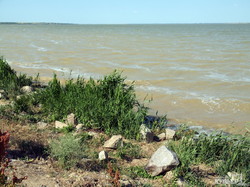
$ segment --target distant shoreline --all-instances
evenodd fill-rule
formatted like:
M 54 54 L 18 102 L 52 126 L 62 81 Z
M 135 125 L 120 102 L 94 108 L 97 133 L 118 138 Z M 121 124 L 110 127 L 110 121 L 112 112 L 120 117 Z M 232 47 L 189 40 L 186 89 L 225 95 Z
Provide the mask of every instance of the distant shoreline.
M 65 23 L 47 22 L 0 22 L 0 24 L 12 24 L 19 25 L 17 24 L 24 25 L 223 25 L 221 24 L 226 25 L 243 24 L 250 24 L 250 22 L 244 22 L 220 23 L 118 23 L 97 23 L 93 24 L 89 23 Z

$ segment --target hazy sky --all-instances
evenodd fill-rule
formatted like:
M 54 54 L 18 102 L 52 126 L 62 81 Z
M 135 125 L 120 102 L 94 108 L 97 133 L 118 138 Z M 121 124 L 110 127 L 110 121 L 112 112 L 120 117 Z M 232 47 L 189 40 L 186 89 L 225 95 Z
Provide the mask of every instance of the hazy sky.
M 97 24 L 114 24 L 137 23 L 215 23 L 250 22 L 250 0 L 39 0 L 0 0 L 0 22 L 45 22 L 68 23 Z

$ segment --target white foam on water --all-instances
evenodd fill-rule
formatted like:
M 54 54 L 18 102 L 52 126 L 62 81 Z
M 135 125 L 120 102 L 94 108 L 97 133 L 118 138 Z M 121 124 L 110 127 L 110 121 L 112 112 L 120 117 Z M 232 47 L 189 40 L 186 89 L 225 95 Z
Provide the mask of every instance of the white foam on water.
M 136 87 L 136 88 L 146 91 L 158 92 L 159 93 L 169 94 L 169 95 L 178 93 L 177 91 L 173 90 L 172 90 L 168 88 L 153 86 L 148 86 L 140 85 Z
M 49 50 L 44 47 L 37 46 L 33 44 L 30 44 L 31 47 L 35 48 L 39 51 L 45 52 Z
M 55 40 L 50 40 L 51 43 L 55 44 L 59 44 L 59 42 Z
M 208 74 L 204 76 L 207 77 L 207 78 L 221 81 L 226 82 L 231 81 L 230 77 L 224 74 L 213 72 L 211 72 Z

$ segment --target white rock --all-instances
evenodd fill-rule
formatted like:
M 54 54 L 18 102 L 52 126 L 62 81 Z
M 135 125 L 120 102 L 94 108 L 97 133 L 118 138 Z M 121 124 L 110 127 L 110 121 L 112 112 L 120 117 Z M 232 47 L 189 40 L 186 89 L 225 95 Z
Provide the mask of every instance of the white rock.
M 68 125 L 59 121 L 55 121 L 55 128 L 59 128 L 60 129 L 68 126 Z
M 108 158 L 108 153 L 105 151 L 101 151 L 99 154 L 99 158 L 100 162 L 102 160 L 107 160 Z
M 21 92 L 27 94 L 32 92 L 33 90 L 34 89 L 30 86 L 24 86 L 21 88 Z
M 179 178 L 178 179 L 176 182 L 176 184 L 180 187 L 184 187 L 189 186 L 187 184 L 183 179 Z
M 165 131 L 166 135 L 166 139 L 169 140 L 173 139 L 175 135 L 176 132 L 175 131 L 170 129 L 166 129 Z
M 237 183 L 241 183 L 243 179 L 242 174 L 241 174 L 234 172 L 228 172 L 227 174 L 231 182 L 237 184 Z
M 106 148 L 116 149 L 118 146 L 122 144 L 122 136 L 120 135 L 115 135 L 113 136 L 108 140 L 104 143 L 103 147 Z
M 43 122 L 38 122 L 37 125 L 38 125 L 38 129 L 44 129 L 49 125 L 47 123 Z
M 147 143 L 153 142 L 154 135 L 148 127 L 147 128 L 145 124 L 142 124 L 140 127 L 140 132 L 144 141 L 145 139 Z
M 83 129 L 84 125 L 85 124 L 79 124 L 76 126 L 76 130 L 79 131 Z
M 88 134 L 89 135 L 93 137 L 98 137 L 99 134 L 95 132 L 91 131 L 89 131 Z
M 146 171 L 151 175 L 154 176 L 156 176 L 162 173 L 169 171 L 175 167 L 179 165 L 179 161 L 176 154 L 165 146 L 161 146 L 152 156 L 149 161 L 146 167 Z
M 166 139 L 166 133 L 162 133 L 157 136 L 158 137 L 160 141 L 162 141 Z
M 68 115 L 67 118 L 66 123 L 70 125 L 76 125 L 76 122 L 75 115 L 72 113 Z

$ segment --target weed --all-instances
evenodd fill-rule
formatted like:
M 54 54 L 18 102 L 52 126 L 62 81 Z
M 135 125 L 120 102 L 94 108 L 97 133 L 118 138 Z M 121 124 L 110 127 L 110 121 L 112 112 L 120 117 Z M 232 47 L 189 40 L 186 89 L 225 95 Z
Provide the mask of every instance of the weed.
M 139 177 L 141 178 L 145 178 L 152 179 L 159 178 L 159 176 L 157 177 L 153 177 L 147 173 L 147 172 L 143 167 L 139 166 L 134 166 L 130 167 L 123 169 L 123 173 L 133 179 L 135 179 Z
M 142 158 L 142 153 L 141 149 L 138 145 L 134 145 L 131 143 L 123 143 L 123 146 L 119 146 L 118 150 L 117 148 L 116 156 L 117 156 L 122 159 L 125 159 L 129 161 L 133 161 L 131 160 L 136 159 Z
M 80 140 L 75 138 L 74 136 L 70 134 L 66 134 L 66 135 L 61 137 L 57 140 L 52 141 L 49 146 L 50 150 L 51 151 L 49 151 L 52 157 L 58 160 L 60 166 L 61 166 L 66 169 L 68 169 L 77 165 L 78 161 L 85 157 L 85 150 L 83 146 L 80 142 Z
M 197 132 L 191 129 L 190 130 L 188 126 L 183 124 L 183 126 L 182 124 L 178 130 L 177 130 L 175 135 L 174 140 L 178 140 L 182 138 L 183 137 L 192 138 L 196 133 Z
M 67 134 L 72 132 L 76 129 L 75 128 L 73 125 L 69 125 L 60 129 L 58 129 L 58 132 L 63 132 L 61 133 Z
M 119 170 L 114 168 L 112 164 L 109 162 L 108 165 L 107 171 L 110 176 L 111 180 L 110 178 L 110 181 L 113 185 L 115 187 L 120 187 L 120 180 L 119 182 L 120 178 L 120 174 Z
M 174 150 L 177 154 L 181 162 L 180 166 L 175 169 L 176 177 L 182 177 L 187 180 L 191 184 L 197 184 L 201 185 L 199 177 L 195 175 L 189 167 L 196 164 L 203 163 L 209 164 L 215 166 L 215 163 L 219 161 L 224 164 L 218 164 L 216 167 L 216 173 L 222 176 L 225 176 L 227 172 L 231 172 L 233 171 L 241 173 L 246 176 L 246 180 L 250 178 L 249 173 L 250 154 L 250 150 L 249 146 L 250 142 L 249 138 L 243 137 L 238 137 L 236 138 L 232 136 L 225 136 L 221 134 L 218 134 L 209 136 L 205 135 L 201 135 L 198 139 L 195 140 L 191 138 L 184 137 L 178 142 L 171 142 L 169 145 L 170 149 Z
M 26 177 L 18 178 L 16 177 L 14 172 L 14 168 L 9 165 L 11 161 L 6 157 L 7 153 L 6 150 L 8 146 L 9 142 L 10 134 L 7 132 L 2 133 L 0 130 L 0 185 L 3 186 L 16 186 L 17 183 L 21 183 L 24 180 L 28 178 Z M 7 176 L 5 172 L 5 170 L 9 167 L 12 172 L 12 177 Z

